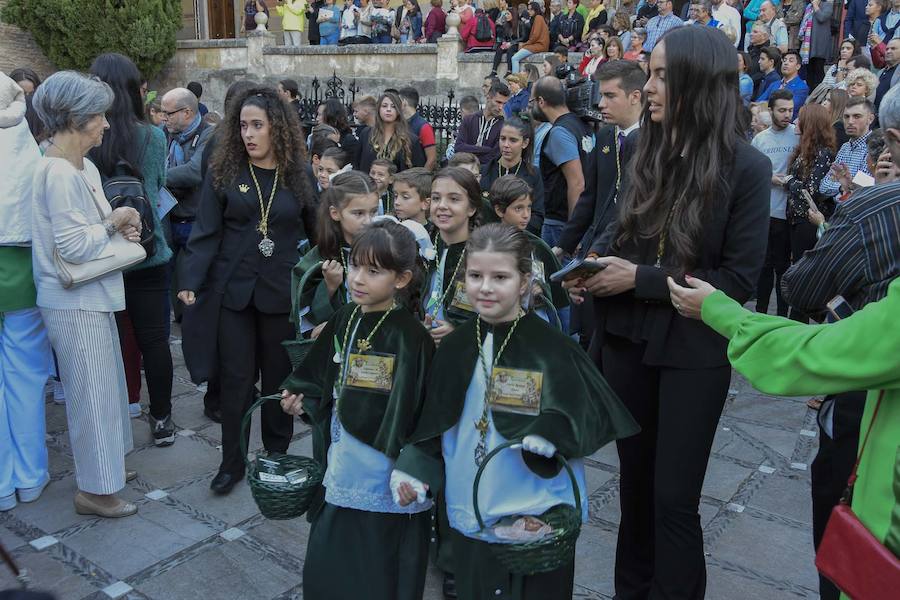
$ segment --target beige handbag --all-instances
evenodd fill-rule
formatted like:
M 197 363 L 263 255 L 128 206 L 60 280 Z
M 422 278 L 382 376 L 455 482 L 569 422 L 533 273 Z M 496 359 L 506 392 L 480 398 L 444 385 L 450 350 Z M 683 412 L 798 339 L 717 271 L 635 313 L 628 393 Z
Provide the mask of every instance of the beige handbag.
M 122 270 L 139 263 L 146 259 L 146 252 L 140 243 L 127 241 L 120 233 L 116 232 L 109 240 L 108 244 L 97 258 L 83 263 L 73 263 L 66 260 L 60 255 L 58 248 L 54 248 L 53 254 L 55 267 L 62 286 L 67 289 L 97 280 L 113 272 Z M 85 185 L 102 220 L 104 214 L 94 194 L 85 181 Z

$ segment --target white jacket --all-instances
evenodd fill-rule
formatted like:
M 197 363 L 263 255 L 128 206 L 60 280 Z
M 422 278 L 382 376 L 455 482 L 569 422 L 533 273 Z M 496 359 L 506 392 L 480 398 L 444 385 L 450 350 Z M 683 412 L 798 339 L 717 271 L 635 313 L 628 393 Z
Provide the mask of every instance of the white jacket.
M 23 90 L 11 79 L 0 71 L 0 174 L 0 245 L 29 245 L 32 239 L 31 228 L 32 181 L 35 168 L 41 155 L 25 119 L 26 107 Z

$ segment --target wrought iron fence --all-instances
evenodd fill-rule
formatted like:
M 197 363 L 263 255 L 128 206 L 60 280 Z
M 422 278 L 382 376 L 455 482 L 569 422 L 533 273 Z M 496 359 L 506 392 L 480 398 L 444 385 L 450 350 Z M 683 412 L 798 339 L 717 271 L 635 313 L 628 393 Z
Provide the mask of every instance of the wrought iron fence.
M 317 78 L 313 79 L 308 88 L 300 90 L 300 104 L 299 109 L 302 122 L 308 125 L 315 124 L 318 106 L 323 102 L 333 98 L 343 102 L 351 124 L 356 128 L 358 124 L 353 123 L 353 104 L 360 89 L 354 78 L 346 87 L 343 81 L 334 71 L 332 76 L 323 83 Z M 446 101 L 420 102 L 418 111 L 432 126 L 435 132 L 436 144 L 439 158 L 444 155 L 446 148 L 456 135 L 461 119 L 459 107 L 455 100 L 456 95 L 452 89 L 446 94 Z

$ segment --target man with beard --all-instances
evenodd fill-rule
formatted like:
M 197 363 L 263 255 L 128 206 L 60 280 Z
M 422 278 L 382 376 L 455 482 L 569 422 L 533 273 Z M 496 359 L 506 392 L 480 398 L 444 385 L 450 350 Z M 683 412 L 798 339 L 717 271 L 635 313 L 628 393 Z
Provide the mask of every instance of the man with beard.
M 552 76 L 541 77 L 534 85 L 530 101 L 532 119 L 539 122 L 548 122 L 552 125 L 541 147 L 540 168 L 545 190 L 545 218 L 542 230 L 542 239 L 552 247 L 557 246 L 563 229 L 585 186 L 582 165 L 587 155 L 594 147 L 594 135 L 579 118 L 568 110 L 563 82 Z

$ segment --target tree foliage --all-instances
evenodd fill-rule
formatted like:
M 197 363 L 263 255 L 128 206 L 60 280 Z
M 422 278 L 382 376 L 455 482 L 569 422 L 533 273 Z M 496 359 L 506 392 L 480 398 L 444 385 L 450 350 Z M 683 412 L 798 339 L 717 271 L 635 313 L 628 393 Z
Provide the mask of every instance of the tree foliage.
M 129 56 L 147 79 L 155 76 L 175 51 L 176 32 L 181 28 L 181 0 L 10 0 L 2 12 L 3 21 L 17 26 L 31 33 L 48 58 L 60 69 L 87 70 L 94 58 L 105 52 L 116 52 Z

